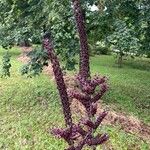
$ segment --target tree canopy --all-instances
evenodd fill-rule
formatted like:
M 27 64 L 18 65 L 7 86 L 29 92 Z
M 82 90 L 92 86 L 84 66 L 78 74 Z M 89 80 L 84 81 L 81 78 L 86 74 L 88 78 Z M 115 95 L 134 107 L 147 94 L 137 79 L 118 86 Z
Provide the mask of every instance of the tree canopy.
M 0 0 L 0 7 L 1 10 L 0 15 L 0 43 L 4 48 L 18 44 L 20 45 L 41 44 L 44 32 L 51 31 L 54 41 L 54 46 L 57 51 L 57 54 L 60 54 L 62 59 L 67 61 L 65 67 L 69 69 L 74 68 L 75 62 L 74 55 L 79 53 L 79 37 L 76 31 L 75 21 L 73 16 L 72 5 L 71 1 L 65 0 L 58 1 L 52 0 L 44 0 L 46 1 L 38 0 Z M 133 52 L 141 54 L 149 54 L 150 52 L 150 4 L 148 0 L 85 0 L 81 0 L 83 8 L 82 10 L 85 18 L 88 37 L 89 43 L 94 49 L 97 42 L 104 42 L 106 47 L 114 47 L 122 52 L 122 51 L 129 52 Z M 98 7 L 94 12 L 91 8 L 91 6 Z

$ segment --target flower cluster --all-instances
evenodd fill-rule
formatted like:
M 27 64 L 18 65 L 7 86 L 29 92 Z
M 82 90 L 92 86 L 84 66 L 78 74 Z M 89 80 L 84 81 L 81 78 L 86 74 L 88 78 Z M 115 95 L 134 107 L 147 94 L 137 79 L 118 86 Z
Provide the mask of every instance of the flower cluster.
M 77 77 L 77 82 L 81 90 L 82 91 L 69 91 L 69 95 L 71 98 L 75 98 L 76 99 L 82 103 L 86 109 L 88 113 L 95 115 L 93 112 L 95 109 L 95 104 L 100 98 L 101 100 L 101 98 L 107 90 L 108 89 L 107 82 L 106 84 L 107 78 L 105 77 L 101 77 L 96 75 L 92 78 L 94 79 L 87 80 L 89 79 L 82 78 L 79 74 Z M 98 91 L 95 89 L 99 88 Z
M 50 34 L 45 34 L 43 42 L 43 46 L 47 51 L 48 56 L 51 61 L 54 74 L 57 86 L 59 93 L 61 99 L 64 116 L 66 124 L 66 128 L 64 129 L 60 129 L 60 128 L 52 130 L 52 134 L 60 138 L 62 138 L 67 142 L 69 146 L 70 147 L 65 150 L 82 150 L 83 147 L 87 145 L 93 147 L 94 150 L 97 145 L 98 145 L 102 144 L 109 139 L 107 134 L 99 134 L 95 136 L 94 133 L 101 123 L 107 114 L 105 110 L 102 114 L 101 112 L 96 118 L 97 108 L 97 102 L 104 94 L 107 90 L 107 83 L 106 85 L 107 78 L 105 77 L 96 76 L 95 75 L 93 79 L 87 79 L 87 73 L 85 76 L 83 71 L 81 76 L 81 74 L 80 74 L 76 77 L 76 81 L 78 85 L 78 91 L 77 89 L 68 91 L 68 94 L 67 92 L 66 85 L 64 81 L 63 74 L 58 60 L 57 57 L 54 52 L 53 45 Z M 78 124 L 73 124 L 72 120 L 72 116 L 71 112 L 70 107 L 69 97 L 77 99 L 85 108 L 87 113 L 87 115 L 89 117 L 83 118 L 82 117 Z
M 109 112 L 105 111 L 101 113 L 96 116 L 97 110 L 97 102 L 104 94 L 107 90 L 108 87 L 106 83 L 107 79 L 106 77 L 94 76 L 94 78 L 89 80 L 87 80 L 79 75 L 76 78 L 76 79 L 79 89 L 69 90 L 68 92 L 68 96 L 69 94 L 70 98 L 74 98 L 78 100 L 85 107 L 87 114 L 88 118 L 81 118 L 80 122 L 77 124 L 73 124 L 72 128 L 60 129 L 55 129 L 51 132 L 55 135 L 60 138 L 62 138 L 67 142 L 73 141 L 74 144 L 70 145 L 70 147 L 66 150 L 80 150 L 86 145 L 93 147 L 104 143 L 104 142 L 108 140 L 108 136 L 107 134 L 94 136 L 94 133 L 108 113 Z M 98 92 L 97 88 L 99 88 Z
M 70 128 L 64 129 L 54 129 L 52 130 L 52 134 L 53 134 L 59 138 L 63 138 L 70 146 L 70 147 L 65 150 L 83 150 L 81 149 L 85 146 L 84 145 L 92 146 L 96 146 L 102 144 L 107 141 L 109 137 L 108 136 L 107 134 L 102 134 L 104 135 L 99 134 L 96 136 L 93 135 L 93 131 L 92 130 L 88 130 L 88 131 L 84 129 L 83 130 L 82 124 L 77 124 L 79 125 L 73 125 L 71 131 Z M 70 145 L 70 141 L 73 141 L 73 143 L 74 144 Z M 80 142 L 76 142 L 77 141 L 78 141 Z M 79 140 L 80 138 L 80 141 Z

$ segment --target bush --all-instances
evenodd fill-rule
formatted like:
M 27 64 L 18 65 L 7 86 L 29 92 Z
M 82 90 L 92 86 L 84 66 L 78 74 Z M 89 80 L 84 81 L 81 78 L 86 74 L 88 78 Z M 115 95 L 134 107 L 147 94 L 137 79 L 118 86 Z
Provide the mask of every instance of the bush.
M 110 48 L 106 47 L 100 46 L 99 45 L 94 47 L 93 45 L 89 44 L 90 52 L 90 56 L 99 55 L 110 55 L 111 53 L 111 52 Z
M 100 55 L 100 54 L 105 55 L 110 55 L 111 53 L 110 49 L 107 47 L 105 47 L 97 46 L 95 50 L 95 54 Z
M 147 53 L 147 58 L 150 58 L 150 52 Z

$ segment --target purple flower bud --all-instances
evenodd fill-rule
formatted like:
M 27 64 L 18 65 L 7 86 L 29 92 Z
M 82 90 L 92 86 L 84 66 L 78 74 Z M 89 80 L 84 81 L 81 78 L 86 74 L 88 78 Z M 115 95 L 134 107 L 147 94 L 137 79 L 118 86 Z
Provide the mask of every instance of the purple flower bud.
M 104 136 L 98 135 L 94 138 L 90 139 L 89 139 L 85 142 L 90 146 L 96 146 L 102 144 L 108 140 L 109 138 L 110 137 L 106 134 L 102 135 Z
M 80 40 L 80 49 L 81 47 L 80 54 L 80 61 L 79 65 L 80 65 L 79 73 L 83 78 L 87 79 L 90 75 L 89 58 L 89 50 L 87 38 L 86 29 L 82 10 L 80 5 L 80 1 L 78 0 L 72 0 L 73 7 L 74 11 L 74 14 L 75 18 L 78 31 Z
M 94 128 L 95 125 L 94 124 L 91 120 L 85 120 L 82 122 L 85 126 L 86 125 L 91 128 Z
M 95 76 L 91 81 L 91 86 L 96 86 L 104 83 L 105 81 L 106 83 L 107 78 L 104 76 L 105 77 Z
M 99 126 L 108 113 L 108 112 L 105 111 L 97 117 L 95 124 L 95 129 Z
M 60 129 L 56 128 L 58 129 L 53 129 L 52 132 L 52 134 L 59 138 L 63 138 L 65 140 L 69 143 L 70 141 L 71 130 L 69 129 L 64 129 L 66 130 L 62 129 Z
M 90 97 L 87 95 L 85 95 L 76 91 L 68 91 L 68 93 L 69 97 L 77 99 L 77 100 L 83 104 L 86 109 L 89 109 L 90 108 L 90 104 L 89 103 Z
M 68 93 L 69 97 L 78 99 L 80 101 L 87 101 L 91 98 L 87 95 L 83 95 L 85 94 L 79 93 L 80 92 L 73 90 L 75 91 L 70 91 L 72 90 L 68 91 Z
M 98 101 L 100 98 L 101 100 L 101 98 L 107 90 L 108 88 L 108 87 L 105 83 L 103 84 L 102 85 L 100 91 L 92 98 L 92 102 L 94 102 L 94 103 Z
M 91 115 L 94 116 L 96 114 L 97 110 L 97 103 L 92 103 L 91 108 Z

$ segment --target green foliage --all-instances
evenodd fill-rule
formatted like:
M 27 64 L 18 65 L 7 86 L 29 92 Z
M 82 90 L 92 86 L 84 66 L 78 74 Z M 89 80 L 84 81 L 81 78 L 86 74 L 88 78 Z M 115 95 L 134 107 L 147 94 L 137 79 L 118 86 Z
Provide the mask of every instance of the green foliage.
M 1 0 L 0 3 L 1 12 L 0 13 L 0 45 L 6 47 L 10 45 L 24 43 L 36 43 L 40 44 L 42 40 L 43 33 L 50 29 L 53 35 L 55 49 L 57 50 L 57 53 L 61 55 L 66 62 L 71 62 L 73 63 L 72 59 L 65 54 L 72 52 L 71 57 L 74 57 L 79 50 L 78 36 L 76 34 L 76 29 L 72 10 L 70 1 L 62 0 L 64 1 L 46 0 L 45 1 L 39 0 L 26 0 L 28 1 L 13 0 L 9 1 Z M 120 24 L 125 24 L 126 28 L 126 33 L 124 35 L 123 44 L 120 44 L 122 49 L 127 49 L 127 41 L 125 37 L 126 35 L 128 40 L 130 35 L 130 39 L 132 39 L 132 43 L 137 43 L 137 42 L 141 44 L 141 48 L 136 49 L 136 52 L 140 54 L 148 54 L 150 51 L 149 46 L 150 40 L 149 36 L 150 30 L 150 19 L 149 15 L 150 11 L 150 5 L 148 0 L 139 0 L 141 1 L 133 0 L 116 0 L 112 1 L 108 0 L 105 1 L 101 0 L 100 1 L 94 0 L 88 0 L 86 1 L 81 1 L 84 7 L 85 15 L 87 26 L 87 31 L 90 45 L 94 46 L 98 41 L 102 42 L 107 40 L 110 36 L 118 36 L 122 37 L 122 30 L 124 30 L 123 26 L 121 30 L 121 26 Z M 96 4 L 99 10 L 91 12 L 90 8 L 93 4 Z M 120 26 L 120 30 L 116 30 L 116 23 L 119 19 L 120 22 L 117 26 Z M 128 51 L 132 51 L 133 53 L 133 48 L 131 49 L 131 43 Z
M 4 55 L 2 61 L 2 66 L 1 71 L 2 69 L 1 77 L 10 77 L 10 67 L 11 69 L 10 57 L 11 57 L 8 51 L 9 50 L 7 50 Z
M 77 63 L 76 59 L 74 58 L 71 58 L 67 59 L 66 63 L 63 67 L 63 70 L 68 70 L 69 71 L 76 70 L 75 66 Z
M 0 5 L 0 9 L 4 7 L 4 5 L 8 5 L 8 9 L 2 9 L 1 15 L 5 15 L 5 19 L 0 24 L 0 32 L 2 33 L 0 36 L 0 45 L 6 45 L 5 47 L 9 45 L 15 45 L 13 44 L 28 46 L 31 44 L 41 44 L 42 42 L 44 32 L 49 31 L 52 33 L 54 42 L 54 46 L 57 51 L 57 53 L 63 56 L 65 52 L 66 53 L 70 53 L 71 50 L 75 55 L 79 49 L 79 43 L 77 42 L 78 38 L 76 35 L 75 25 L 74 20 L 73 14 L 71 6 L 71 2 L 67 1 L 63 1 L 47 0 L 44 1 L 40 0 L 30 0 L 24 1 L 16 0 L 12 0 L 10 4 L 9 1 L 1 1 Z M 68 57 L 65 57 L 65 58 L 67 62 Z
M 147 52 L 147 58 L 150 58 L 150 52 Z
M 132 53 L 134 55 L 138 52 L 141 46 L 139 39 L 134 36 L 134 31 L 131 29 L 127 27 L 126 23 L 120 20 L 116 20 L 116 22 L 114 24 L 114 31 L 111 35 L 107 37 L 108 44 L 111 46 L 113 46 L 114 51 L 117 50 L 119 55 L 118 56 L 118 62 L 121 67 L 122 65 L 122 58 L 126 53 L 126 55 L 130 55 Z
M 112 45 L 114 45 L 114 48 L 120 51 L 121 52 L 134 52 L 138 51 L 139 47 L 140 49 L 139 39 L 138 39 L 135 37 L 134 37 L 132 29 L 129 29 L 126 25 L 126 23 L 120 20 L 117 20 L 114 25 L 115 29 L 113 33 L 114 34 L 112 34 L 107 38 L 108 42 Z
M 109 48 L 108 47 L 96 46 L 95 53 L 96 55 L 100 55 L 100 54 L 104 55 L 108 55 L 112 53 L 111 52 Z
M 44 67 L 48 66 L 49 62 L 49 59 L 47 53 L 45 49 L 42 49 L 44 48 L 40 46 L 36 46 L 32 51 L 27 54 L 27 55 L 29 58 L 29 62 L 26 64 L 22 66 L 21 70 L 21 74 L 31 78 L 32 77 L 39 75 L 42 73 Z M 76 54 L 72 54 L 72 52 L 68 53 L 64 53 L 62 59 L 60 60 L 64 61 L 63 70 L 69 70 L 69 71 L 77 69 L 75 67 L 76 63 L 77 65 L 76 59 L 71 55 L 75 55 Z M 62 56 L 61 54 L 60 56 Z
M 133 0 L 114 0 L 112 1 L 108 0 L 102 1 L 104 0 L 99 0 L 101 1 L 97 1 L 97 6 L 99 9 L 99 11 L 95 11 L 93 12 L 89 11 L 86 15 L 88 26 L 88 35 L 90 40 L 90 44 L 94 46 L 98 41 L 103 42 L 101 41 L 106 41 L 107 44 L 107 39 L 111 36 L 120 36 L 123 41 L 123 44 L 119 44 L 121 48 L 127 51 L 131 51 L 133 52 L 135 48 L 131 48 L 131 43 L 136 44 L 137 45 L 133 47 L 139 46 L 135 43 L 137 43 L 141 46 L 135 50 L 137 52 L 135 53 L 144 54 L 148 54 L 150 51 L 149 47 L 150 47 L 149 42 L 150 44 L 150 16 L 150 4 L 148 0 L 139 0 L 141 1 Z M 131 39 L 132 42 L 128 42 L 126 39 Z M 130 43 L 129 47 L 127 43 Z M 130 47 L 128 50 L 126 48 Z M 117 29 L 119 26 L 119 30 Z M 124 36 L 123 34 L 122 32 L 124 32 Z M 125 28 L 123 27 L 126 26 Z M 125 30 L 126 27 L 126 32 Z M 120 31 L 123 30 L 125 31 Z
M 39 47 L 36 47 L 36 48 L 27 54 L 27 55 L 30 59 L 30 60 L 27 64 L 22 67 L 21 71 L 22 75 L 27 75 L 27 77 L 30 77 L 38 75 L 42 72 L 44 66 L 48 66 L 48 57 L 46 52 L 43 48 Z

